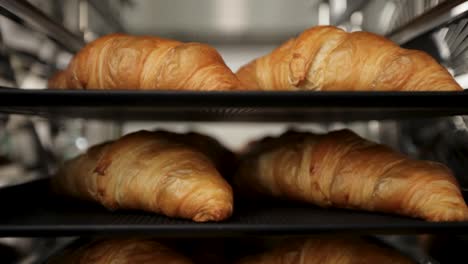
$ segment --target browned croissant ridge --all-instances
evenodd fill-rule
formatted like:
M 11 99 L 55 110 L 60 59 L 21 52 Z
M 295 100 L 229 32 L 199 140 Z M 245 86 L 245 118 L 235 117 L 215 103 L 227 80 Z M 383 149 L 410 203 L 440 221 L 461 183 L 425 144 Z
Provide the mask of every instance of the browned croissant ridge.
M 289 132 L 277 138 L 267 138 L 251 144 L 244 157 L 234 181 L 239 190 L 250 195 L 258 194 L 308 202 L 323 207 L 335 207 L 392 213 L 433 221 L 468 221 L 468 210 L 456 180 L 449 169 L 443 165 L 435 162 L 414 160 L 396 152 L 385 146 L 368 141 L 348 130 L 342 130 L 323 135 L 297 132 Z
M 62 89 L 125 89 L 148 90 L 162 89 L 179 90 L 231 90 L 239 86 L 239 82 L 235 75 L 226 65 L 219 53 L 211 46 L 198 43 L 184 43 L 172 40 L 155 37 L 143 36 L 133 36 L 121 34 L 113 34 L 101 38 L 89 44 L 78 53 L 65 71 L 57 73 L 49 82 L 49 88 Z
M 458 91 L 463 89 L 455 81 L 449 72 L 430 56 L 422 51 L 403 49 L 391 41 L 377 35 L 365 32 L 358 32 L 348 33 L 336 27 L 330 26 L 318 26 L 305 31 L 300 36 L 285 43 L 270 54 L 256 60 L 241 68 L 237 73 L 243 88 L 251 90 L 303 90 L 326 91 L 346 90 L 367 91 Z
M 376 263 L 383 264 L 409 264 L 414 262 L 392 249 L 368 242 L 363 239 L 349 238 L 315 238 L 304 240 L 286 240 L 278 247 L 268 252 L 254 256 L 247 257 L 236 263 L 239 264 L 357 264 L 372 264 Z
M 48 264 L 111 264 L 115 263 L 126 264 L 132 264 L 136 263 L 147 264 L 191 264 L 192 262 L 183 256 L 159 243 L 148 239 L 112 239 L 108 240 L 98 240 L 76 249 L 67 249 L 62 252 L 48 261 Z
M 218 171 L 230 161 L 221 160 L 229 156 L 229 152 L 215 140 L 206 136 L 193 133 L 189 134 L 178 134 L 166 132 L 152 132 L 142 131 L 127 135 L 118 140 L 102 144 L 91 148 L 84 154 L 65 163 L 56 176 L 52 178 L 52 187 L 58 193 L 82 199 L 99 202 L 110 210 L 123 209 L 130 209 L 161 213 L 171 217 L 177 217 L 191 219 L 198 222 L 219 221 L 226 219 L 233 213 L 233 194 L 230 186 Z M 191 143 L 195 138 L 198 143 Z

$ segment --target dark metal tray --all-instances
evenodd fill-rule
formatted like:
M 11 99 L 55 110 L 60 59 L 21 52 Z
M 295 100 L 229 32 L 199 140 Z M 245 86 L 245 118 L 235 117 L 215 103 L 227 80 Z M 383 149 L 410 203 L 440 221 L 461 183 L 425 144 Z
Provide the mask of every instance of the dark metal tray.
M 251 121 L 259 122 L 309 121 L 370 120 L 421 118 L 460 115 L 468 114 L 468 92 L 212 92 L 160 91 L 68 91 L 46 90 L 25 90 L 0 88 L 0 112 L 43 116 L 48 117 L 75 117 L 106 120 L 197 121 Z
M 138 212 L 110 212 L 98 205 L 68 200 L 48 194 L 47 181 L 39 181 L 0 190 L 0 237 L 47 237 L 70 236 L 105 235 L 148 235 L 158 237 L 170 237 L 197 236 L 208 237 L 225 236 L 304 235 L 321 233 L 384 234 L 447 233 L 453 232 L 459 234 L 468 233 L 468 222 L 456 223 L 433 223 L 397 216 L 373 213 L 334 209 L 323 209 L 303 204 L 278 202 L 273 204 L 265 204 L 252 201 L 247 205 L 237 204 L 232 218 L 225 222 L 200 224 L 178 219 L 173 219 L 158 215 Z

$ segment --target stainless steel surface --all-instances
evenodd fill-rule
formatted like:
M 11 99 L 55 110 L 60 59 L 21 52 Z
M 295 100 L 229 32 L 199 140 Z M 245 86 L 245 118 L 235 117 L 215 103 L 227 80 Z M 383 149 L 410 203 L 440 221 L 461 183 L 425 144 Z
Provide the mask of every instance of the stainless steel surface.
M 463 0 L 453 0 L 451 1 L 447 1 L 430 10 L 417 18 L 388 34 L 388 37 L 394 41 L 399 44 L 404 44 L 410 41 L 416 37 L 428 32 L 434 29 L 467 12 L 468 12 L 468 2 Z
M 88 0 L 89 3 L 113 29 L 120 32 L 125 32 L 125 30 L 118 16 L 120 14 L 117 14 L 107 5 L 105 1 L 99 0 Z
M 50 36 L 71 52 L 79 50 L 85 42 L 78 34 L 83 34 L 89 39 L 115 31 L 126 31 L 133 34 L 150 34 L 192 41 L 223 42 L 228 45 L 216 45 L 233 71 L 253 58 L 268 53 L 280 42 L 322 22 L 327 22 L 348 28 L 354 14 L 363 23 L 356 23 L 367 31 L 383 34 L 393 31 L 391 38 L 401 44 L 437 27 L 468 10 L 468 5 L 466 1 L 422 0 L 293 0 L 133 0 L 133 5 L 119 6 L 120 0 L 54 0 L 48 4 L 63 4 L 63 17 L 55 23 L 36 8 L 23 0 L 0 0 L 0 6 L 12 12 L 38 30 Z M 400 122 L 387 122 L 337 123 L 328 126 L 318 123 L 300 124 L 188 124 L 126 123 L 123 127 L 102 123 L 90 123 L 86 120 L 74 120 L 61 123 L 55 134 L 36 124 L 37 134 L 30 135 L 32 128 L 19 126 L 14 129 L 10 141 L 1 141 L 12 143 L 7 153 L 0 144 L 0 154 L 8 154 L 33 167 L 50 161 L 40 159 L 45 148 L 61 159 L 70 158 L 84 151 L 88 146 L 116 137 L 120 134 L 142 129 L 166 128 L 170 130 L 183 131 L 197 130 L 217 137 L 232 149 L 240 149 L 247 141 L 270 134 L 278 134 L 292 127 L 303 130 L 322 132 L 347 127 L 367 138 L 384 143 L 394 148 L 400 147 L 406 152 L 420 158 L 436 159 L 449 164 L 459 175 L 460 182 L 468 189 L 468 180 L 465 176 L 468 153 L 466 148 L 468 136 L 467 119 L 457 117 L 452 119 L 439 121 L 431 120 L 400 129 Z M 437 35 L 440 53 L 445 55 L 442 62 L 457 74 L 468 73 L 468 20 L 462 20 L 441 30 Z M 25 32 L 23 36 L 10 30 L 8 36 L 17 39 L 29 48 L 29 52 L 40 54 L 40 45 L 47 46 L 41 39 L 44 35 Z M 37 243 L 27 249 L 29 253 L 37 254 L 41 250 Z M 442 2 L 448 2 L 421 17 L 417 17 Z M 0 174 L 12 175 L 10 168 L 0 168 Z M 120 9 L 118 13 L 111 11 L 107 5 Z M 36 5 L 49 0 L 36 0 L 31 2 Z M 50 243 L 43 247 L 51 250 Z M 429 260 L 420 263 L 437 263 Z M 54 55 L 52 60 L 58 60 L 58 55 Z M 36 56 L 43 60 L 48 56 Z M 0 138 L 6 130 L 1 129 Z M 17 176 L 25 175 L 21 170 Z M 11 179 L 18 180 L 18 176 Z
M 122 8 L 121 16 L 124 26 L 129 32 L 137 34 L 150 34 L 168 37 L 172 37 L 183 40 L 210 42 L 228 42 L 232 44 L 243 44 L 251 42 L 272 43 L 278 43 L 301 32 L 305 29 L 318 24 L 318 3 L 323 2 L 316 0 L 299 0 L 295 1 L 275 0 L 202 0 L 193 1 L 181 0 L 135 0 L 131 6 L 128 5 Z
M 388 34 L 395 30 L 404 26 L 431 9 L 436 7 L 447 0 L 373 0 L 371 1 L 366 1 L 366 4 L 362 10 L 364 18 L 363 28 L 364 30 L 384 35 Z
M 0 0 L 0 6 L 19 17 L 31 26 L 44 33 L 61 44 L 66 49 L 72 52 L 77 52 L 83 47 L 85 43 L 82 38 L 72 33 L 59 24 L 50 19 L 50 18 L 38 9 L 24 0 Z
M 443 64 L 450 69 L 460 84 L 464 87 L 468 87 L 468 46 L 468 18 L 465 18 L 446 26 L 442 28 L 433 34 L 432 40 L 437 47 L 438 52 Z
M 135 0 L 133 6 L 127 6 L 122 9 L 121 18 L 126 29 L 132 33 L 171 36 L 184 40 L 191 40 L 211 42 L 222 41 L 232 43 L 267 42 L 274 43 L 282 41 L 297 34 L 310 27 L 320 24 L 332 24 L 341 26 L 349 30 L 360 30 L 362 25 L 362 29 L 380 34 L 386 34 L 397 28 L 406 28 L 406 24 L 433 8 L 439 11 L 443 11 L 444 6 L 451 6 L 464 1 L 430 0 L 314 0 L 289 1 L 281 0 L 241 0 L 237 1 L 223 0 L 201 0 L 196 2 L 181 0 Z M 460 7 L 455 7 L 449 11 L 451 17 L 460 12 Z M 429 29 L 434 29 L 433 24 L 436 20 L 427 25 Z M 414 34 L 422 33 L 418 31 Z
M 340 25 L 349 21 L 353 13 L 357 12 L 363 9 L 370 1 L 364 0 L 330 0 L 330 18 L 331 24 Z

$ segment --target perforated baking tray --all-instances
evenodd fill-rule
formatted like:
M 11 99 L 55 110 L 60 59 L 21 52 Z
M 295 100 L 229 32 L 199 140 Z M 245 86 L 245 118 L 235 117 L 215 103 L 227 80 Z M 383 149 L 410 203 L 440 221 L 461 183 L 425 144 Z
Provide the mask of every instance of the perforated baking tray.
M 159 91 L 77 91 L 0 89 L 0 112 L 43 116 L 48 117 L 75 117 L 106 120 L 141 120 L 164 121 L 249 121 L 262 122 L 307 121 L 368 120 L 421 118 L 468 114 L 468 92 L 211 92 Z
M 382 234 L 435 233 L 441 232 L 446 233 L 453 232 L 459 234 L 468 233 L 468 222 L 458 223 L 432 223 L 398 216 L 336 209 L 323 209 L 308 205 L 293 203 L 272 203 L 268 204 L 250 201 L 248 205 L 236 204 L 234 216 L 226 222 L 201 224 L 179 219 L 174 219 L 154 214 L 135 212 L 110 212 L 98 205 L 67 200 L 48 194 L 47 181 L 40 181 L 0 190 L 0 237 L 44 237 L 102 235 L 150 235 L 156 237 L 194 237 L 201 236 L 205 237 L 226 236 L 302 235 L 322 233 Z

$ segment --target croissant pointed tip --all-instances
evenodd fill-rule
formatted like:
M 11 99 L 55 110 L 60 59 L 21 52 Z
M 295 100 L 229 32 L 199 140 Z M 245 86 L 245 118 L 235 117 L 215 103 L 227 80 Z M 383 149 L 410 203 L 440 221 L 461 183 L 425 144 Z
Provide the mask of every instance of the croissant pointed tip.
M 233 210 L 233 206 L 228 204 L 224 205 L 215 207 L 211 206 L 210 207 L 209 209 L 203 210 L 198 213 L 193 217 L 193 221 L 198 222 L 215 222 L 224 220 L 228 218 L 232 215 Z
M 468 207 L 463 208 L 461 207 L 457 207 L 453 208 L 445 208 L 445 210 L 440 210 L 440 214 L 431 215 L 427 215 L 423 218 L 431 222 L 463 222 L 468 221 Z

